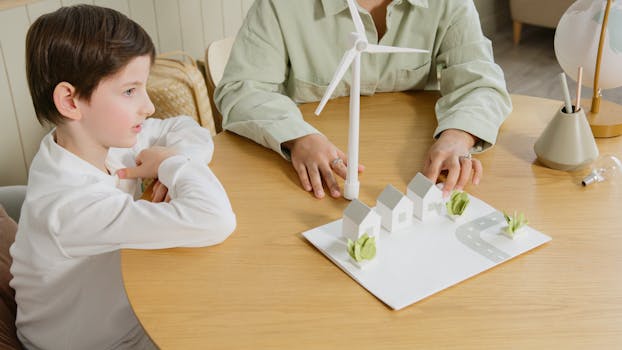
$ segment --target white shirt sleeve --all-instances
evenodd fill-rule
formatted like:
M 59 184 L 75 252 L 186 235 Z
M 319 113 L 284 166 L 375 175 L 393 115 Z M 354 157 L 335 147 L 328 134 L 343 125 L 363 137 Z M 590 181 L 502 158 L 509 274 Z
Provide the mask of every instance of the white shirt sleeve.
M 178 155 L 167 159 L 159 166 L 159 179 L 169 190 L 171 202 L 153 203 L 142 200 L 136 201 L 128 194 L 103 182 L 97 182 L 81 188 L 73 188 L 56 197 L 53 203 L 49 204 L 49 230 L 61 252 L 67 258 L 105 253 L 123 248 L 152 249 L 186 246 L 206 246 L 220 243 L 230 235 L 236 224 L 236 219 L 224 189 L 216 177 L 206 165 L 187 160 L 187 157 Z
M 144 128 L 140 135 L 137 146 L 141 149 L 157 146 L 161 146 L 170 147 L 178 153 L 186 156 L 194 162 L 204 164 L 208 164 L 211 160 L 214 149 L 212 138 L 209 130 L 202 127 L 192 118 L 185 116 L 164 119 L 149 118 L 144 121 Z

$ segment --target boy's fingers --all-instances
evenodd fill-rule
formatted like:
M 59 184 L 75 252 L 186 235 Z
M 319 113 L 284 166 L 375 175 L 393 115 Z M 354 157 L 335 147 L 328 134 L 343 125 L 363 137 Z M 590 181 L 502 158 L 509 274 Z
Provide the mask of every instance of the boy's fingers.
M 118 170 L 117 170 L 116 174 L 120 179 L 124 179 L 128 178 L 128 169 L 126 168 Z
M 144 174 L 142 174 L 142 168 L 138 167 L 129 167 L 131 168 L 126 168 L 118 170 L 115 174 L 121 179 L 135 179 L 139 178 L 144 177 Z
M 157 203 L 164 201 L 166 196 L 168 192 L 168 188 L 160 182 L 158 181 L 157 180 L 153 188 L 152 197 L 152 202 L 156 202 Z
M 143 158 L 145 154 L 147 151 L 147 149 L 145 149 L 138 153 L 139 154 L 135 157 L 135 161 L 137 165 L 141 165 L 143 161 Z

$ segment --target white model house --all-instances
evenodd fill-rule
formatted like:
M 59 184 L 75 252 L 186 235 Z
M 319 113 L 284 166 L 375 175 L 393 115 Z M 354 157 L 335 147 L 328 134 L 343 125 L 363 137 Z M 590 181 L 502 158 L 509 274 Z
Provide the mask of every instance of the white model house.
M 381 224 L 387 231 L 391 232 L 402 228 L 409 225 L 411 222 L 411 218 L 413 215 L 413 202 L 393 186 L 389 183 L 377 199 L 376 210 L 381 215 Z
M 438 208 L 443 206 L 442 192 L 435 184 L 421 173 L 417 173 L 408 185 L 407 190 L 407 197 L 413 201 L 413 213 L 419 220 L 423 221 L 433 215 L 438 214 L 439 210 Z
M 342 225 L 342 233 L 344 237 L 355 241 L 366 233 L 371 237 L 375 237 L 377 242 L 379 238 L 381 217 L 372 209 L 357 199 L 353 199 L 344 212 Z

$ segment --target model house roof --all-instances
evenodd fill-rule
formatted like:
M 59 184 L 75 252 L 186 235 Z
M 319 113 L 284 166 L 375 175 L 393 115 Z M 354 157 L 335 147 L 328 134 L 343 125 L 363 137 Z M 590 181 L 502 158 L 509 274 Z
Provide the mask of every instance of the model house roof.
M 412 191 L 417 195 L 422 198 L 436 185 L 421 173 L 417 173 L 415 177 L 412 179 L 408 185 L 408 189 Z
M 394 209 L 404 197 L 404 194 L 402 193 L 389 183 L 382 192 L 377 199 L 378 202 L 383 204 L 390 209 Z
M 362 222 L 372 211 L 372 209 L 357 199 L 353 199 L 344 212 L 344 216 L 349 218 L 358 224 Z

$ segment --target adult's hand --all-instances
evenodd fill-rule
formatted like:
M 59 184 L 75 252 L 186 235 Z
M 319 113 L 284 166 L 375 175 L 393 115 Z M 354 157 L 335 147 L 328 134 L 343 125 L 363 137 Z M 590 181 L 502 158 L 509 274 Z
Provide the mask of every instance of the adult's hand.
M 464 131 L 455 129 L 449 129 L 444 131 L 428 151 L 425 162 L 424 171 L 424 175 L 435 183 L 442 171 L 447 171 L 446 180 L 443 189 L 443 195 L 446 196 L 453 190 L 462 190 L 472 176 L 472 183 L 475 185 L 479 184 L 483 175 L 483 168 L 480 161 L 470 156 L 470 149 L 474 146 L 476 139 L 474 136 Z
M 322 179 L 326 184 L 331 196 L 336 198 L 341 196 L 341 191 L 337 182 L 335 174 L 345 180 L 347 171 L 347 159 L 346 155 L 323 135 L 319 134 L 311 134 L 290 141 L 284 142 L 283 146 L 290 151 L 292 164 L 298 175 L 301 185 L 305 191 L 314 191 L 315 198 L 323 198 L 325 194 L 322 183 Z M 358 172 L 362 172 L 365 168 L 359 164 Z

